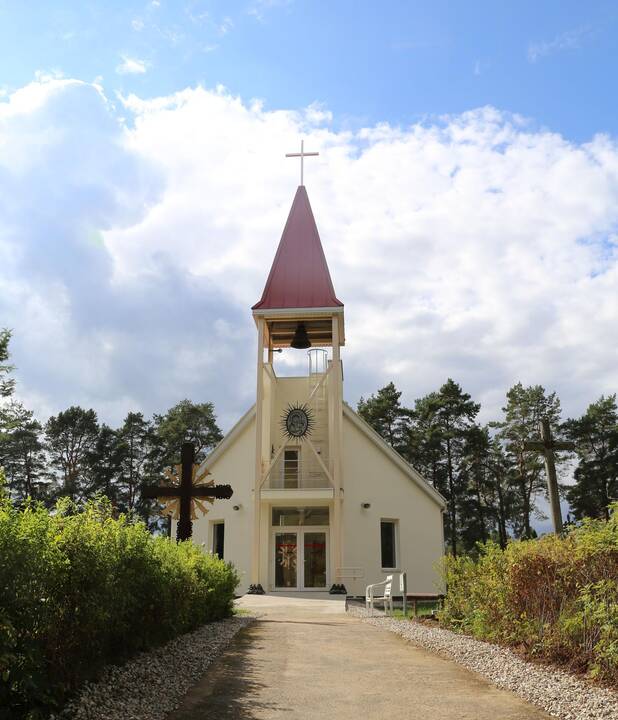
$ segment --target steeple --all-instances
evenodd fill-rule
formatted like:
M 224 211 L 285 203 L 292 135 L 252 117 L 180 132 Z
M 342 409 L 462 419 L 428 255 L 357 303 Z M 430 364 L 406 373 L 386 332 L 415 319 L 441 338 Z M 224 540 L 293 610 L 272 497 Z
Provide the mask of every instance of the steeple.
M 252 584 L 257 587 L 260 582 L 261 554 L 264 515 L 261 507 L 271 491 L 278 492 L 276 478 L 285 476 L 286 462 L 300 468 L 300 457 L 307 473 L 306 486 L 299 480 L 296 503 L 305 502 L 306 491 L 320 492 L 320 498 L 332 505 L 330 561 L 336 578 L 342 565 L 341 540 L 341 506 L 343 495 L 342 459 L 343 377 L 340 349 L 345 344 L 343 303 L 336 296 L 305 187 L 302 183 L 298 188 L 260 301 L 252 308 L 258 336 L 257 349 L 256 432 L 252 572 Z M 307 375 L 278 377 L 274 352 L 292 348 L 291 352 L 306 351 Z M 299 435 L 287 426 L 291 411 L 305 430 Z M 282 438 L 280 432 L 282 412 L 286 413 L 286 437 Z M 308 432 L 310 416 L 316 422 L 310 438 Z M 301 144 L 301 162 L 305 151 Z
M 297 189 L 291 209 L 260 301 L 253 306 L 252 310 L 325 308 L 340 308 L 344 305 L 336 296 L 317 228 L 305 187 L 301 185 Z

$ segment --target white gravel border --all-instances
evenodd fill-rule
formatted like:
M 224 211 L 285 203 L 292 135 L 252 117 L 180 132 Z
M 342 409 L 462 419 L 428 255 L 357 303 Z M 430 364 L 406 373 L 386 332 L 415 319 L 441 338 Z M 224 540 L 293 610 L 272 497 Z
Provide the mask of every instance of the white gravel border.
M 179 637 L 151 651 L 142 653 L 121 666 L 108 666 L 96 683 L 86 684 L 80 693 L 56 718 L 76 720 L 164 720 L 168 714 L 179 706 L 188 690 L 203 676 L 209 666 L 228 645 L 235 635 L 254 621 L 256 617 L 240 615 L 224 620 L 206 624 L 195 631 Z
M 499 687 L 507 689 L 550 714 L 562 720 L 618 720 L 618 693 L 611 690 L 595 687 L 557 668 L 551 668 L 524 661 L 507 648 L 478 640 L 438 627 L 430 627 L 422 623 L 387 617 L 382 613 L 369 619 L 363 607 L 348 605 L 348 612 L 370 624 L 395 633 L 417 645 L 435 652 L 479 674 Z

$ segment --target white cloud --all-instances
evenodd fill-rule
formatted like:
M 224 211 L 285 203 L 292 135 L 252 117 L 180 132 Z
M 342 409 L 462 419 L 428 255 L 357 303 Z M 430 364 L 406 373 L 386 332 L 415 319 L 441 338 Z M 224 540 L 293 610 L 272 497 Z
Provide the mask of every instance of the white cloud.
M 558 35 L 550 41 L 543 41 L 530 43 L 527 52 L 527 57 L 529 62 L 534 63 L 540 59 L 560 51 L 577 49 L 581 47 L 586 38 L 591 33 L 591 29 L 587 26 L 564 32 Z
M 279 8 L 288 8 L 293 4 L 294 0 L 253 0 L 250 4 L 247 10 L 247 13 L 255 18 L 259 22 L 264 22 L 267 14 L 270 11 Z
M 121 55 L 122 62 L 116 67 L 116 72 L 121 75 L 130 74 L 143 74 L 147 72 L 148 66 L 145 61 L 136 58 L 132 58 L 127 55 Z
M 131 21 L 131 25 L 134 31 L 139 32 L 140 32 L 144 29 L 145 25 L 144 21 L 140 18 L 135 18 Z
M 234 27 L 234 23 L 230 17 L 226 17 L 217 25 L 217 31 L 220 36 L 224 36 Z
M 405 128 L 382 124 L 355 132 L 338 132 L 314 109 L 268 111 L 259 103 L 246 103 L 224 90 L 188 89 L 171 96 L 146 100 L 130 95 L 116 111 L 95 86 L 68 80 L 49 80 L 24 87 L 0 103 L 0 319 L 15 330 L 14 357 L 22 394 L 47 413 L 74 402 L 98 408 L 104 418 L 116 423 L 127 410 L 161 411 L 184 396 L 214 400 L 226 428 L 253 401 L 255 332 L 249 308 L 260 296 L 296 186 L 298 167 L 283 156 L 304 137 L 307 147 L 321 155 L 306 162 L 305 178 L 337 292 L 346 305 L 346 397 L 353 403 L 393 378 L 409 404 L 451 376 L 483 403 L 485 420 L 499 411 L 506 389 L 518 380 L 558 390 L 567 414 L 581 413 L 596 396 L 618 390 L 616 355 L 618 302 L 618 147 L 614 139 L 600 135 L 581 145 L 490 107 Z M 134 116 L 129 126 L 121 124 L 119 114 Z

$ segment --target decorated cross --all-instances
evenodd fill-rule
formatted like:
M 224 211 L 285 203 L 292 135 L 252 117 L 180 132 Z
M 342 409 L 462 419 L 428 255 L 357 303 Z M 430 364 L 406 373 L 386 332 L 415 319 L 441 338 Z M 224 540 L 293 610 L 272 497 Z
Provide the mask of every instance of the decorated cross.
M 192 520 L 197 518 L 197 509 L 205 514 L 208 510 L 205 503 L 212 504 L 215 498 L 222 499 L 230 499 L 233 493 L 231 486 L 227 485 L 214 485 L 214 480 L 203 482 L 204 478 L 211 473 L 206 469 L 200 471 L 199 465 L 195 463 L 195 449 L 193 443 L 186 442 L 182 444 L 181 455 L 181 464 L 167 470 L 168 484 L 144 488 L 142 494 L 146 498 L 157 498 L 164 506 L 162 514 L 169 515 L 178 521 L 177 526 L 177 541 L 190 540 L 192 533 Z
M 556 441 L 552 439 L 549 421 L 547 418 L 543 418 L 540 423 L 540 427 L 541 441 L 529 441 L 524 443 L 524 450 L 538 451 L 544 453 L 549 497 L 551 508 L 554 531 L 557 535 L 561 533 L 563 527 L 559 497 L 554 455 L 555 451 L 564 450 L 574 450 L 575 446 L 572 442 L 564 442 Z

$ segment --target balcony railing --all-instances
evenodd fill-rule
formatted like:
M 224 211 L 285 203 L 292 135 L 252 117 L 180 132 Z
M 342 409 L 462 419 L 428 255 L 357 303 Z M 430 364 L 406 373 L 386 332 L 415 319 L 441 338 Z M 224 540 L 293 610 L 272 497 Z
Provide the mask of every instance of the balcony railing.
M 270 489 L 286 490 L 309 489 L 323 489 L 331 487 L 328 478 L 310 449 L 302 447 L 303 448 L 293 448 L 284 451 L 271 471 L 263 487 Z M 328 459 L 320 454 L 321 459 L 325 466 L 328 467 Z

